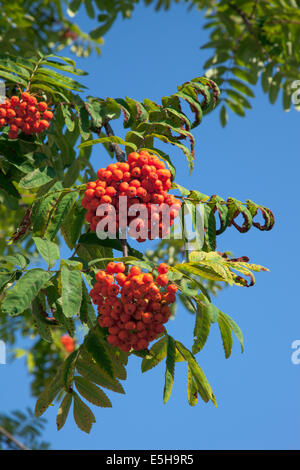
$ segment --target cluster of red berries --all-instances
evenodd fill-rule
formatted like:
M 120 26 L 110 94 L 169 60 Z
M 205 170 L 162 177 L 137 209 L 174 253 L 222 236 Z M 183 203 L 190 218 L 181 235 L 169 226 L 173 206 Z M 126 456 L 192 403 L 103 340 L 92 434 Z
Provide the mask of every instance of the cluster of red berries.
M 150 341 L 156 339 L 158 335 L 164 331 L 164 325 L 170 317 L 170 310 L 169 305 L 176 300 L 177 285 L 169 283 L 168 273 L 169 267 L 166 263 L 161 263 L 158 267 L 159 274 L 155 280 L 151 273 L 143 273 L 139 267 L 132 266 L 127 276 L 125 272 L 125 264 L 120 262 L 109 262 L 105 270 L 96 272 L 96 282 L 89 294 L 93 302 L 97 307 L 99 315 L 98 322 L 101 327 L 108 328 L 109 333 L 107 340 L 111 345 L 119 347 L 122 351 L 139 350 L 147 348 Z
M 109 231 L 109 217 L 113 218 L 115 222 L 115 232 L 120 229 L 119 209 L 121 213 L 119 196 L 127 197 L 128 213 L 132 204 L 142 204 L 147 210 L 147 218 L 127 215 L 124 225 L 128 226 L 134 220 L 137 241 L 142 242 L 147 238 L 152 239 L 157 237 L 162 238 L 168 235 L 169 229 L 180 210 L 181 202 L 167 192 L 171 189 L 171 172 L 165 168 L 165 164 L 156 156 L 144 151 L 129 153 L 127 162 L 118 162 L 97 170 L 98 181 L 88 183 L 82 203 L 83 207 L 87 209 L 86 218 L 92 231 L 96 231 L 97 225 L 105 216 L 107 224 L 104 230 Z M 96 214 L 97 209 L 100 204 L 106 205 L 107 209 L 106 214 L 98 216 Z M 166 209 L 170 212 L 168 222 L 164 222 L 163 214 Z M 111 214 L 114 207 L 115 213 Z
M 7 98 L 4 103 L 0 104 L 0 128 L 1 128 L 9 124 L 10 128 L 8 136 L 11 139 L 17 139 L 19 131 L 21 131 L 28 135 L 42 132 L 49 127 L 49 121 L 53 118 L 53 113 L 47 109 L 48 107 L 47 103 L 43 101 L 38 102 L 35 96 L 32 95 L 28 92 L 22 92 L 20 98 L 17 96 L 12 96 L 11 98 Z
M 66 351 L 66 352 L 71 353 L 74 351 L 75 347 L 75 342 L 73 338 L 67 334 L 61 336 L 60 341 Z

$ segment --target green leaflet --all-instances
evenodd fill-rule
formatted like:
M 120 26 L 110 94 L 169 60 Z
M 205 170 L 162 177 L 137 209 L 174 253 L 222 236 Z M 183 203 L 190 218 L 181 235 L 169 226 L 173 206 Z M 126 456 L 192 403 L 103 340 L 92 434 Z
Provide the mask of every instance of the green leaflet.
M 162 338 L 153 345 L 150 350 L 150 354 L 153 356 L 150 359 L 144 358 L 142 362 L 141 367 L 142 372 L 145 372 L 151 369 L 156 366 L 166 357 L 167 351 L 167 335 Z
M 27 189 L 37 188 L 42 186 L 51 181 L 52 181 L 55 176 L 55 173 L 52 167 L 46 167 L 42 170 L 38 169 L 34 170 L 33 172 L 29 173 L 23 177 L 19 183 L 19 187 Z
M 233 343 L 233 339 L 232 337 L 230 325 L 226 318 L 222 313 L 223 312 L 219 312 L 218 321 L 219 329 L 221 334 L 225 355 L 225 357 L 228 358 L 230 357 Z
M 111 256 L 112 252 L 111 248 L 105 247 L 98 245 L 82 244 L 80 243 L 76 250 L 79 257 L 86 260 L 88 262 L 89 262 L 96 259 L 94 258 L 100 259 L 107 256 Z M 101 269 L 105 269 L 106 265 L 106 263 L 102 261 L 99 261 L 95 266 L 96 268 Z
M 68 416 L 70 408 L 72 403 L 73 397 L 71 393 L 66 393 L 62 401 L 58 410 L 56 421 L 57 427 L 58 432 L 64 425 Z
M 234 88 L 244 94 L 245 94 L 250 97 L 254 97 L 254 95 L 252 91 L 246 84 L 235 79 L 228 79 L 227 82 Z
M 197 354 L 204 346 L 207 340 L 210 331 L 210 327 L 211 321 L 209 313 L 209 309 L 204 305 L 197 304 L 197 308 L 196 315 L 194 331 L 194 343 L 192 349 L 193 354 Z
M 51 307 L 54 309 L 54 314 L 55 318 L 61 326 L 65 327 L 65 328 L 71 337 L 74 337 L 75 333 L 75 327 L 74 322 L 72 318 L 67 318 L 64 314 L 62 308 L 62 299 L 58 298 Z
M 177 264 L 172 268 L 176 270 L 185 273 L 185 272 L 189 273 L 208 279 L 219 281 L 226 281 L 230 283 L 231 282 L 232 284 L 232 280 L 230 278 L 224 277 L 224 274 L 222 275 L 215 270 L 214 267 L 201 265 L 202 264 L 190 263 L 183 263 L 181 264 Z
M 90 409 L 80 398 L 77 394 L 78 393 L 73 392 L 74 405 L 73 410 L 74 419 L 78 427 L 83 431 L 87 433 L 89 433 L 91 429 L 92 425 L 92 424 L 96 422 L 95 417 L 91 410 Z
M 75 270 L 70 269 L 67 265 L 63 265 L 61 269 L 61 278 L 62 300 L 62 306 L 63 312 L 66 317 L 71 317 L 75 315 L 79 314 L 82 298 L 82 281 L 81 272 L 75 269 Z
M 204 229 L 206 230 L 205 235 L 205 251 L 214 251 L 216 248 L 216 222 L 214 212 L 212 208 L 207 204 L 205 204 L 204 207 Z
M 14 277 L 14 274 L 5 274 L 1 273 L 0 276 L 0 290 L 4 287 L 10 282 L 13 281 Z
M 114 378 L 114 371 L 112 363 L 108 353 L 107 345 L 106 344 L 106 340 L 104 340 L 99 332 L 99 327 L 95 330 L 91 330 L 84 340 L 84 346 L 88 352 L 99 366 L 104 369 L 107 374 L 112 378 Z
M 112 407 L 111 403 L 109 399 L 105 393 L 98 387 L 91 382 L 86 379 L 82 377 L 77 376 L 74 378 L 74 382 L 79 393 L 87 400 L 97 406 L 104 407 Z
M 274 76 L 271 83 L 269 91 L 269 100 L 271 104 L 274 104 L 278 96 L 280 89 L 281 85 L 282 75 L 280 71 L 278 71 Z
M 108 343 L 105 344 L 107 344 L 107 348 L 110 354 L 110 358 L 112 362 L 115 377 L 121 380 L 126 380 L 127 376 L 127 372 L 126 369 L 120 359 L 118 355 L 118 351 Z
M 234 198 L 228 198 L 227 202 L 228 210 L 228 214 L 229 224 L 233 224 L 238 231 L 242 233 L 246 232 L 251 228 L 252 224 L 252 216 L 250 211 L 239 201 Z M 243 216 L 244 221 L 242 226 L 237 225 L 234 219 L 240 214 Z
M 124 140 L 119 137 L 115 136 L 112 136 L 108 137 L 104 137 L 97 139 L 90 140 L 82 143 L 77 147 L 82 148 L 83 148 L 94 145 L 100 143 L 115 143 L 120 145 L 124 145 L 131 148 L 133 151 L 137 151 L 137 146 L 131 142 L 124 141 Z
M 47 228 L 45 233 L 45 237 L 53 240 L 59 230 L 62 223 L 64 219 L 68 214 L 72 208 L 78 196 L 78 192 L 74 191 L 76 192 L 71 192 L 66 194 L 62 194 L 54 208 L 51 213 L 48 221 Z
M 9 179 L 3 172 L 0 167 L 0 187 L 6 191 L 9 195 L 18 199 L 21 197 L 18 191 L 11 181 Z
M 37 418 L 41 416 L 51 404 L 62 388 L 63 387 L 62 380 L 62 372 L 61 367 L 57 372 L 53 379 L 50 380 L 43 391 L 40 395 L 36 403 L 35 410 L 35 415 Z
M 26 87 L 27 83 L 24 79 L 18 76 L 11 73 L 7 72 L 3 70 L 0 70 L 0 77 L 6 80 L 7 81 Z
M 172 390 L 174 381 L 175 365 L 176 350 L 175 345 L 175 341 L 172 337 L 168 335 L 167 350 L 166 365 L 165 378 L 165 382 L 163 394 L 163 400 L 166 404 L 170 397 Z
M 5 298 L 2 304 L 2 311 L 12 316 L 20 315 L 25 309 L 29 307 L 40 290 L 46 286 L 52 276 L 52 273 L 43 270 L 39 268 L 36 268 L 29 271 L 22 276 L 11 289 L 7 290 Z
M 193 202 L 189 200 L 185 200 L 184 202 L 183 209 L 187 209 L 191 217 L 192 225 L 195 232 L 196 237 L 196 241 L 195 241 L 197 249 L 199 250 L 203 247 L 204 241 L 204 223 L 205 221 L 201 213 L 198 209 L 198 204 Z
M 16 254 L 6 256 L 1 258 L 0 259 L 1 264 L 8 264 L 14 266 L 18 266 L 22 271 L 29 263 L 29 259 L 24 256 L 23 254 L 19 253 L 14 253 Z
M 91 329 L 96 323 L 96 317 L 88 291 L 83 280 L 82 281 L 82 300 L 80 308 L 80 319 L 82 323 L 86 323 L 89 328 Z
M 222 105 L 219 116 L 220 116 L 220 121 L 223 128 L 226 126 L 228 119 L 228 114 L 225 106 L 223 105 Z
M 261 76 L 261 83 L 264 93 L 267 93 L 269 89 L 270 85 L 272 81 L 273 69 L 273 63 L 269 63 L 263 70 Z
M 189 367 L 188 365 L 188 370 L 187 387 L 187 391 L 188 401 L 190 405 L 190 406 L 194 406 L 197 404 L 198 400 L 198 392 L 197 387 L 193 378 L 193 376 Z
M 70 166 L 67 171 L 63 180 L 63 183 L 64 187 L 71 187 L 76 181 L 80 172 L 81 167 L 79 159 L 75 159 Z
M 105 247 L 112 248 L 118 251 L 122 251 L 122 246 L 119 239 L 110 239 L 108 238 L 104 240 L 100 240 L 97 236 L 96 233 L 90 233 L 92 232 L 89 233 L 85 233 L 81 235 L 79 239 L 79 243 L 86 246 L 92 246 L 96 247 L 100 245 L 101 246 Z
M 242 332 L 238 325 L 237 325 L 231 317 L 223 312 L 220 312 L 224 318 L 225 319 L 226 319 L 230 326 L 233 332 L 239 341 L 240 343 L 242 352 L 244 352 L 244 341 Z
M 58 245 L 46 239 L 43 239 L 39 237 L 33 237 L 33 239 L 36 245 L 37 249 L 40 254 L 45 260 L 50 268 L 52 268 L 56 263 L 56 262 L 60 257 L 59 249 Z
M 47 194 L 42 191 L 45 188 L 41 188 L 37 194 L 37 199 L 34 204 L 33 209 L 32 217 L 33 231 L 36 234 L 44 233 L 46 226 L 50 213 L 57 201 L 60 193 L 56 191 L 62 190 L 61 182 L 57 182 L 53 186 L 51 182 L 50 188 L 49 194 Z
M 50 328 L 42 314 L 43 308 L 43 307 L 39 301 L 38 297 L 33 301 L 32 306 L 32 311 L 38 331 L 41 337 L 46 341 L 51 343 L 53 341 L 51 332 L 51 328 Z
M 74 375 L 76 363 L 76 361 L 78 357 L 79 351 L 77 350 L 75 351 L 74 351 L 68 356 L 63 365 L 62 372 L 62 378 L 64 387 L 67 392 L 69 392 L 73 382 Z

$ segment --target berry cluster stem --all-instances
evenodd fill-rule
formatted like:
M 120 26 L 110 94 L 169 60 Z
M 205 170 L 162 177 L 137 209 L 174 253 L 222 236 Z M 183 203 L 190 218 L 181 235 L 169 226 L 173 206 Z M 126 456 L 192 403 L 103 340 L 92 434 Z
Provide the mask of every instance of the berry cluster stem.
M 126 158 L 125 157 L 125 153 L 124 153 L 119 145 L 115 143 L 111 143 L 111 147 L 114 152 L 116 155 L 116 159 L 120 162 L 125 162 Z M 112 128 L 109 123 L 110 122 L 106 122 L 104 125 L 105 130 L 108 137 L 113 136 L 115 135 Z
M 111 146 L 113 150 L 116 155 L 116 159 L 120 162 L 125 162 L 125 154 L 122 150 L 118 144 L 112 143 L 111 142 Z M 122 234 L 121 241 L 123 254 L 123 258 L 128 256 L 128 248 L 126 236 L 126 232 L 123 231 Z M 109 123 L 108 121 L 104 126 L 107 136 L 114 136 L 114 133 L 112 128 Z M 127 267 L 125 271 L 127 275 Z

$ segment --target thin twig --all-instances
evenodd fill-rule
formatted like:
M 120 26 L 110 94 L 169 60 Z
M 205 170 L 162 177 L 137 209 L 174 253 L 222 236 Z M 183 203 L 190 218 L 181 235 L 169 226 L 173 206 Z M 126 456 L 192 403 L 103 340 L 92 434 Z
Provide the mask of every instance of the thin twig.
M 116 159 L 120 162 L 124 162 L 125 160 L 125 153 L 124 153 L 119 145 L 115 143 L 112 143 L 110 144 L 113 151 L 116 155 Z M 109 136 L 110 137 L 115 135 L 108 121 L 104 125 L 105 130 L 108 137 Z
M 258 39 L 252 24 L 248 17 L 246 13 L 233 3 L 228 1 L 228 5 L 240 16 L 249 32 L 255 40 L 262 53 L 266 56 L 268 60 L 272 62 L 272 60 L 269 55 L 267 51 Z
M 4 428 L 1 425 L 0 427 L 0 433 L 4 435 L 7 439 L 11 441 L 18 447 L 22 450 L 31 450 L 28 448 L 17 440 L 17 439 Z

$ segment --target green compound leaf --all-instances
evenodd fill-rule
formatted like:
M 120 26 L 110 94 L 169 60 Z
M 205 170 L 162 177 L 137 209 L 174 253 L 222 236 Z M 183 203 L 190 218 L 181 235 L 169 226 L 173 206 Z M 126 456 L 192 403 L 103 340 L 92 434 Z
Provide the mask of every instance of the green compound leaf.
M 137 150 L 137 146 L 133 143 L 131 142 L 125 141 L 121 138 L 116 136 L 111 136 L 109 137 L 104 137 L 97 139 L 89 140 L 83 143 L 78 146 L 79 148 L 83 148 L 91 146 L 100 143 L 115 143 L 120 145 L 124 145 L 135 151 Z

